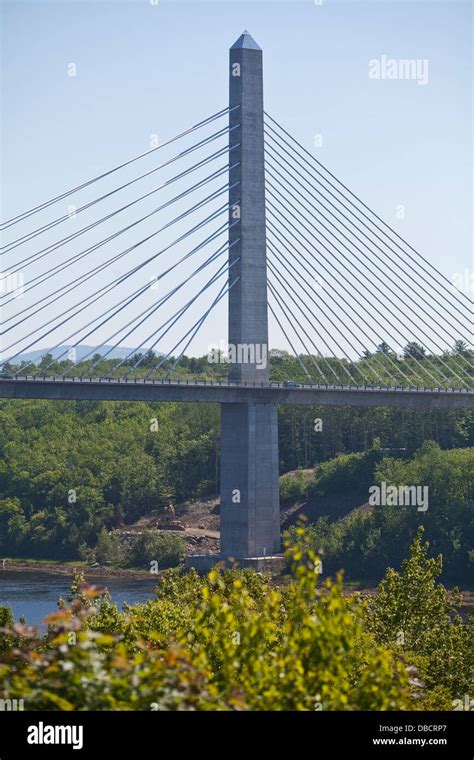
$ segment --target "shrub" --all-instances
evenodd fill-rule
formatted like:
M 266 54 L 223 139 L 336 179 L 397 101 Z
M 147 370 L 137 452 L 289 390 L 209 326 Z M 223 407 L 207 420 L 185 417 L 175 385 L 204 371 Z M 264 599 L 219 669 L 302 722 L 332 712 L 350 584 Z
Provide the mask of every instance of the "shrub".
M 151 562 L 156 561 L 160 568 L 173 567 L 179 565 L 183 560 L 186 554 L 186 545 L 183 537 L 170 532 L 145 531 L 134 539 L 130 550 L 129 559 L 129 563 L 134 566 L 149 566 Z
M 322 495 L 352 492 L 355 500 L 362 498 L 368 494 L 369 487 L 374 481 L 374 473 L 377 465 L 383 457 L 379 440 L 375 439 L 371 448 L 367 452 L 346 454 L 320 464 L 315 467 L 314 474 L 307 492 L 312 495 Z
M 341 577 L 318 586 L 318 559 L 303 530 L 298 528 L 297 542 L 287 549 L 287 560 L 294 576 L 288 586 L 274 587 L 267 578 L 249 570 L 213 571 L 203 578 L 193 571 L 181 575 L 170 571 L 160 580 L 155 599 L 119 611 L 101 591 L 75 579 L 71 603 L 47 618 L 48 628 L 45 637 L 20 624 L 11 627 L 11 616 L 7 616 L 9 647 L 0 654 L 0 697 L 7 699 L 24 698 L 26 709 L 87 710 L 338 710 L 449 709 L 454 698 L 463 697 L 472 668 L 472 626 L 459 620 L 456 593 L 448 594 L 436 581 L 441 559 L 429 559 L 419 532 L 400 573 L 389 570 L 374 601 L 344 596 Z M 398 634 L 403 627 L 404 645 Z
M 4 629 L 8 629 L 12 627 L 13 623 L 13 615 L 12 611 L 10 607 L 0 605 L 0 652 L 4 651 L 8 651 L 11 645 L 11 638 L 5 633 Z
M 295 473 L 290 473 L 280 476 L 280 502 L 283 503 L 301 501 L 306 498 L 308 486 L 312 477 L 302 470 L 299 470 Z
M 119 562 L 122 558 L 122 553 L 119 541 L 115 535 L 111 532 L 110 534 L 104 526 L 99 533 L 97 545 L 95 551 L 95 557 L 98 562 L 102 564 Z
M 1 693 L 4 698 L 24 697 L 26 709 L 95 710 L 116 709 L 243 710 L 303 710 L 406 709 L 414 704 L 406 666 L 386 647 L 375 642 L 374 634 L 365 629 L 359 605 L 344 597 L 341 579 L 317 589 L 317 559 L 310 547 L 297 545 L 288 549 L 288 559 L 294 570 L 294 581 L 283 589 L 271 588 L 267 579 L 252 572 L 214 570 L 204 579 L 191 572 L 180 578 L 167 577 L 154 602 L 127 608 L 122 614 L 107 600 L 92 607 L 99 591 L 78 584 L 73 602 L 49 617 L 46 637 L 37 637 L 17 628 L 15 644 L 21 648 L 21 657 L 13 648 L 0 656 Z

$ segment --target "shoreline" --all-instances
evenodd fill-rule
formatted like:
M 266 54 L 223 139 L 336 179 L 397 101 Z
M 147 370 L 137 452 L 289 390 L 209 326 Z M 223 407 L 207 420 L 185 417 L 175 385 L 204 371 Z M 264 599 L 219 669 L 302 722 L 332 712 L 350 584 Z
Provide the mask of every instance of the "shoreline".
M 52 561 L 42 561 L 19 559 L 7 559 L 4 563 L 0 558 L 0 583 L 2 577 L 12 574 L 39 574 L 47 576 L 56 576 L 73 578 L 74 572 L 80 572 L 84 574 L 86 580 L 98 579 L 121 580 L 152 580 L 162 573 L 153 576 L 148 570 L 137 568 L 114 568 L 106 566 L 91 567 L 79 562 L 68 564 Z
M 156 575 L 147 570 L 138 568 L 114 568 L 106 566 L 91 567 L 79 562 L 70 564 L 53 561 L 18 559 L 7 559 L 4 566 L 0 557 L 0 584 L 2 578 L 10 575 L 39 575 L 54 577 L 73 578 L 74 572 L 83 572 L 87 582 L 95 580 L 106 581 L 146 580 L 152 582 L 165 572 L 165 570 L 159 571 Z M 372 593 L 378 585 L 377 581 L 372 582 L 365 580 L 353 580 L 343 584 L 346 593 Z M 474 608 L 474 589 L 460 589 L 462 600 L 462 608 L 469 610 Z

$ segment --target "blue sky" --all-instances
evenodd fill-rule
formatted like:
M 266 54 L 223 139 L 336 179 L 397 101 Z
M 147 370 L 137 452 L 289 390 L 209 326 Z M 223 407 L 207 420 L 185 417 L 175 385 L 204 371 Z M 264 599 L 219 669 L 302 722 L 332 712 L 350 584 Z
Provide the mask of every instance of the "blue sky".
M 344 2 L 324 0 L 322 6 L 311 2 L 185 2 L 160 0 L 156 6 L 148 0 L 101 2 L 63 0 L 59 2 L 10 2 L 3 2 L 3 77 L 1 90 L 4 116 L 2 136 L 3 180 L 3 218 L 8 218 L 147 149 L 152 133 L 164 140 L 227 104 L 228 48 L 246 27 L 264 50 L 265 106 L 295 137 L 451 279 L 453 273 L 473 266 L 470 218 L 472 201 L 472 115 L 471 4 L 467 2 Z M 429 81 L 424 87 L 415 81 L 371 80 L 368 75 L 369 60 L 383 56 L 429 60 Z M 189 353 L 205 354 L 210 339 L 220 339 L 221 309 Z M 77 76 L 67 76 L 70 62 L 77 66 Z M 398 205 L 405 207 L 405 219 L 396 219 Z M 314 147 L 317 134 L 322 136 L 322 147 Z M 285 340 L 276 332 L 275 342 L 282 346 Z M 9 268 L 14 254 L 2 267 Z

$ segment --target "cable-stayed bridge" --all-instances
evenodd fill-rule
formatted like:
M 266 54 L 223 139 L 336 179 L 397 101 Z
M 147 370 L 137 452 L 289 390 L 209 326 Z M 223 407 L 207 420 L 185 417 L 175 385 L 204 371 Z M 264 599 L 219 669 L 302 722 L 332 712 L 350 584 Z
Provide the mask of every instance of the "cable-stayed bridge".
M 471 303 L 467 297 L 295 139 L 263 107 L 262 52 L 247 32 L 230 48 L 229 105 L 164 142 L 7 220 L 2 226 L 2 359 L 1 398 L 97 399 L 212 402 L 222 403 L 221 506 L 223 556 L 251 557 L 279 551 L 277 404 L 333 404 L 458 408 L 474 407 Z M 204 330 L 214 339 L 206 378 L 182 369 Z M 278 364 L 279 352 L 269 352 L 269 330 L 273 346 L 285 345 L 294 357 L 294 376 L 272 383 L 268 363 Z M 49 346 L 41 362 L 22 361 L 22 354 Z M 133 342 L 136 348 L 123 358 L 111 359 L 113 349 Z M 85 341 L 97 347 L 76 362 L 75 349 Z

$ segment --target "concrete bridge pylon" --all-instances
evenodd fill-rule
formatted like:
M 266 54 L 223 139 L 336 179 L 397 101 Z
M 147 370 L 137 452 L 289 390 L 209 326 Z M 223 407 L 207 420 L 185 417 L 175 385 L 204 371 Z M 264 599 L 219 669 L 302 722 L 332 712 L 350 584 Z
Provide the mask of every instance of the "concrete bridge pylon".
M 229 88 L 230 128 L 231 164 L 238 163 L 229 173 L 229 185 L 239 182 L 230 192 L 230 224 L 237 218 L 241 221 L 229 230 L 229 265 L 239 258 L 232 270 L 232 276 L 239 275 L 240 279 L 229 293 L 228 326 L 229 358 L 229 380 L 241 383 L 268 383 L 269 372 L 265 203 L 263 83 L 262 50 L 248 33 L 244 32 L 229 50 Z M 234 557 L 241 560 L 272 555 L 280 551 L 280 524 L 277 408 L 275 403 L 252 403 L 221 404 L 221 553 L 223 558 Z

